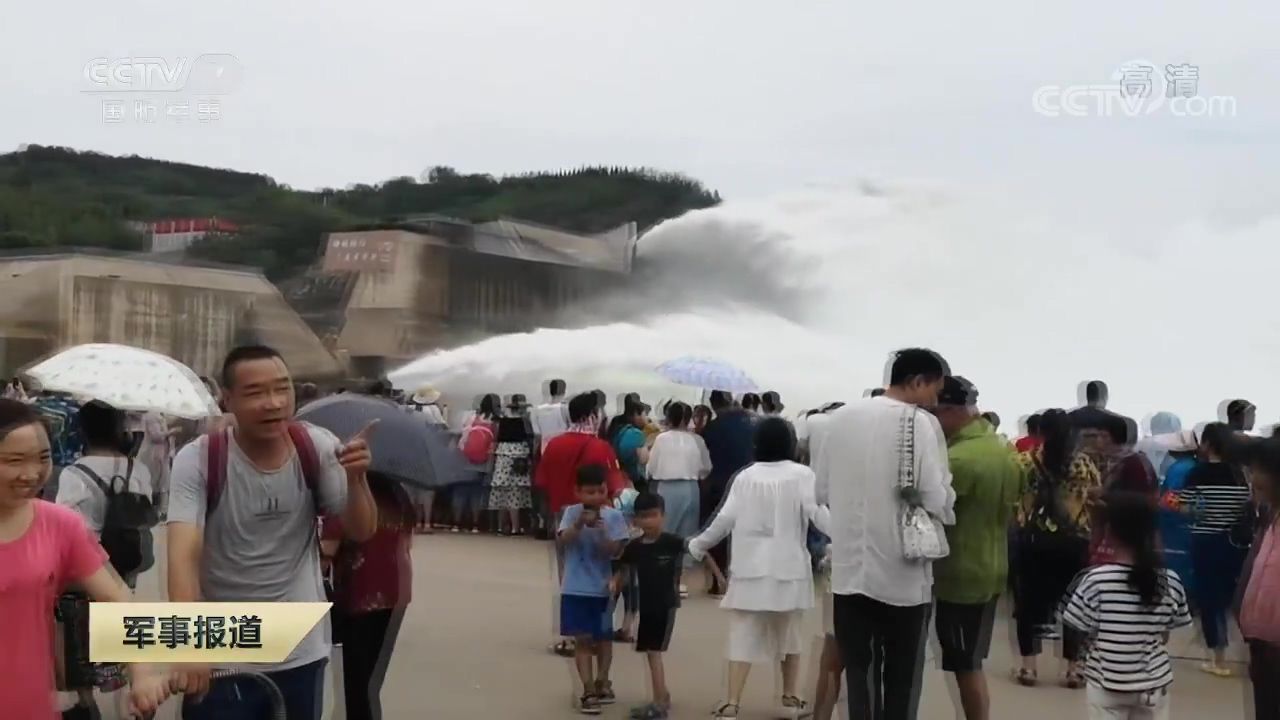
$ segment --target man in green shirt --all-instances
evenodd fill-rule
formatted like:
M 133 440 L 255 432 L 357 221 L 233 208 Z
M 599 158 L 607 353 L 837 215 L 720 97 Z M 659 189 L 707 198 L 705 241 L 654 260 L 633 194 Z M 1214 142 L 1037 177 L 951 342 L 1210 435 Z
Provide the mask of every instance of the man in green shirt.
M 1008 528 L 1023 487 L 1023 475 L 1009 446 L 977 409 L 977 389 L 962 377 L 948 376 L 934 411 L 946 436 L 955 500 L 956 523 L 946 529 L 951 554 L 934 564 L 934 588 L 937 601 L 936 629 L 942 650 L 942 670 L 955 673 L 966 720 L 987 720 L 989 713 L 989 693 L 981 666 L 988 653 L 998 597 L 1006 584 L 1008 569 L 1007 544 Z

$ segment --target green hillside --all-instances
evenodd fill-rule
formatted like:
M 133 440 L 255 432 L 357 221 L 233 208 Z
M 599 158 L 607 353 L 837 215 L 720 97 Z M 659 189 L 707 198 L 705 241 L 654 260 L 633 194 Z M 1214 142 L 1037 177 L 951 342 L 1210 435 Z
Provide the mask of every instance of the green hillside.
M 275 279 L 297 274 L 314 261 L 323 234 L 346 227 L 412 215 L 439 214 L 478 222 L 511 217 L 583 232 L 600 232 L 634 220 L 642 228 L 683 213 L 719 203 L 719 195 L 686 176 L 643 169 L 590 167 L 569 171 L 534 173 L 503 177 L 460 173 L 448 167 L 434 167 L 423 180 L 396 178 L 377 185 L 355 185 L 343 190 L 296 191 L 263 175 L 136 157 L 118 157 L 54 147 L 29 146 L 16 153 L 0 155 L 0 249 L 78 247 L 141 250 L 141 238 L 128 229 L 127 222 L 177 217 L 222 217 L 247 229 L 236 237 L 212 238 L 192 248 L 192 254 L 206 259 L 259 267 Z

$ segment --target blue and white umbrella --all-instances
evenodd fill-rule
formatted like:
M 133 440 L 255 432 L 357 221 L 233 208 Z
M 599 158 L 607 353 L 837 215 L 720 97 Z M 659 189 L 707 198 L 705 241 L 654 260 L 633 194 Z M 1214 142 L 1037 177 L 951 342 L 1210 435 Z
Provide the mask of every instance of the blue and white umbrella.
M 755 382 L 742 370 L 728 363 L 714 359 L 697 357 L 682 357 L 664 363 L 657 368 L 658 373 L 673 383 L 700 388 L 706 390 L 717 390 L 735 393 L 756 392 L 758 388 Z

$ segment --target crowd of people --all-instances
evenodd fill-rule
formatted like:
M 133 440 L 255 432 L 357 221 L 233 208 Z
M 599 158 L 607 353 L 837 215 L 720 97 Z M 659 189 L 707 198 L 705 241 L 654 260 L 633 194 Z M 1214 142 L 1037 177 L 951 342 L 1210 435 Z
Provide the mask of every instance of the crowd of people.
M 56 718 L 51 677 L 80 693 L 65 717 L 82 717 L 95 688 L 116 691 L 143 713 L 181 692 L 184 718 L 266 718 L 272 702 L 263 685 L 244 677 L 217 680 L 210 666 L 180 665 L 169 675 L 149 669 L 92 667 L 64 642 L 60 657 L 47 630 L 56 615 L 67 625 L 77 603 L 126 600 L 138 574 L 153 565 L 147 523 L 166 525 L 169 601 L 334 602 L 332 638 L 342 645 L 347 718 L 380 718 L 380 688 L 410 596 L 412 535 L 441 529 L 554 538 L 560 582 L 557 653 L 573 658 L 580 685 L 575 710 L 592 715 L 617 702 L 611 680 L 614 643 L 630 643 L 647 659 L 652 693 L 631 717 L 668 718 L 674 706 L 662 656 L 679 637 L 677 618 L 693 567 L 705 568 L 707 590 L 728 614 L 726 695 L 713 714 L 723 720 L 738 717 L 752 665 L 777 665 L 783 678 L 778 705 L 785 716 L 831 718 L 844 685 L 850 718 L 907 720 L 918 716 L 928 628 L 933 622 L 944 672 L 953 674 L 966 720 L 989 718 L 991 701 L 984 669 L 1000 598 L 1010 595 L 1020 660 L 1013 679 L 1029 688 L 1042 682 L 1037 659 L 1046 640 L 1062 640 L 1064 687 L 1083 689 L 1090 718 L 1167 718 L 1173 675 L 1168 633 L 1198 618 L 1207 653 L 1201 669 L 1216 677 L 1234 674 L 1225 651 L 1236 626 L 1247 644 L 1256 718 L 1280 718 L 1280 557 L 1276 540 L 1280 489 L 1280 440 L 1252 436 L 1255 408 L 1245 400 L 1229 403 L 1223 421 L 1184 431 L 1176 418 L 1160 413 L 1140 440 L 1136 422 L 1107 409 L 1106 385 L 1089 382 L 1081 408 L 1047 410 L 1026 419 L 1026 434 L 1011 441 L 999 433 L 999 417 L 980 407 L 978 389 L 928 349 L 896 352 L 884 387 L 787 418 L 778 392 L 741 396 L 713 390 L 704 406 L 668 400 L 655 410 L 634 393 L 619 397 L 611 417 L 600 390 L 570 394 L 563 379 L 548 382 L 543 403 L 485 395 L 451 432 L 441 393 L 429 387 L 399 396 L 385 381 L 366 389 L 448 433 L 464 470 L 430 488 L 410 487 L 372 471 L 367 430 L 345 439 L 293 418 L 298 404 L 320 395 L 314 386 L 296 386 L 279 354 L 266 347 L 242 347 L 228 354 L 218 382 L 207 380 L 227 414 L 190 428 L 155 417 L 138 422 L 99 401 L 81 405 L 10 382 L 0 403 L 0 616 L 21 620 L 0 663 L 0 702 L 24 718 Z M 282 663 L 257 668 L 280 690 L 290 720 L 318 718 L 331 639 L 322 623 Z M 811 702 L 800 684 L 803 617 L 820 607 L 825 641 Z
M 715 717 L 736 718 L 751 664 L 779 663 L 784 715 L 830 717 L 846 678 L 850 717 L 901 720 L 918 716 L 927 628 L 934 623 L 944 672 L 954 674 L 961 709 L 968 720 L 989 718 L 990 700 L 984 668 L 1000 597 L 1010 595 L 1021 661 L 1013 677 L 1025 687 L 1041 683 L 1037 661 L 1045 640 L 1061 640 L 1066 666 L 1060 684 L 1085 691 L 1090 717 L 1167 717 L 1173 678 L 1168 633 L 1199 618 L 1206 650 L 1202 671 L 1223 678 L 1234 674 L 1224 652 L 1234 623 L 1247 641 L 1256 717 L 1280 717 L 1275 694 L 1280 617 L 1274 599 L 1280 564 L 1274 555 L 1280 440 L 1251 436 L 1255 408 L 1245 400 L 1229 403 L 1225 419 L 1187 432 L 1167 412 L 1153 419 L 1151 433 L 1140 440 L 1136 422 L 1107 409 L 1106 385 L 1091 381 L 1080 408 L 1046 410 L 1027 419 L 1028 434 L 1011 441 L 998 433 L 999 417 L 980 408 L 977 388 L 929 350 L 909 349 L 895 354 L 887 385 L 852 403 L 834 402 L 789 422 L 775 393 L 767 403 L 713 392 L 706 423 L 695 424 L 689 407 L 669 402 L 658 424 L 649 420 L 647 406 L 630 396 L 605 433 L 601 397 L 583 393 L 566 402 L 564 434 L 545 443 L 533 484 L 549 493 L 567 569 L 562 578 L 560 650 L 574 652 L 581 683 L 580 712 L 593 715 L 615 700 L 609 678 L 613 641 L 631 639 L 627 581 L 639 583 L 637 649 L 648 653 L 653 685 L 651 703 L 634 709 L 634 717 L 667 717 L 671 700 L 661 665 L 680 599 L 687 596 L 680 567 L 709 558 L 711 591 L 729 613 L 727 694 Z M 812 706 L 797 687 L 803 612 L 821 603 L 828 638 Z M 613 600 L 622 594 L 623 628 L 613 631 Z M 627 558 L 636 543 L 664 549 Z M 827 577 L 824 591 L 814 593 L 814 572 Z M 623 499 L 630 489 L 640 494 L 629 507 Z

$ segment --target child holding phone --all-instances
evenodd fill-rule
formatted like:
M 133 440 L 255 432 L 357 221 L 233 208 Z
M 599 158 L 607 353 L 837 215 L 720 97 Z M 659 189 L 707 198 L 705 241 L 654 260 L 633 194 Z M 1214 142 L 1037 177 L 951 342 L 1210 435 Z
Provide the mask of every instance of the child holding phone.
M 600 465 L 586 465 L 577 470 L 576 493 L 579 503 L 565 508 L 556 539 L 564 551 L 565 563 L 560 602 L 561 635 L 575 640 L 575 662 L 583 687 L 578 709 L 583 715 L 599 715 L 602 705 L 613 704 L 615 698 L 609 678 L 612 656 L 612 624 L 610 582 L 612 575 L 612 562 L 629 536 L 629 527 L 622 513 L 608 505 L 607 469 Z

